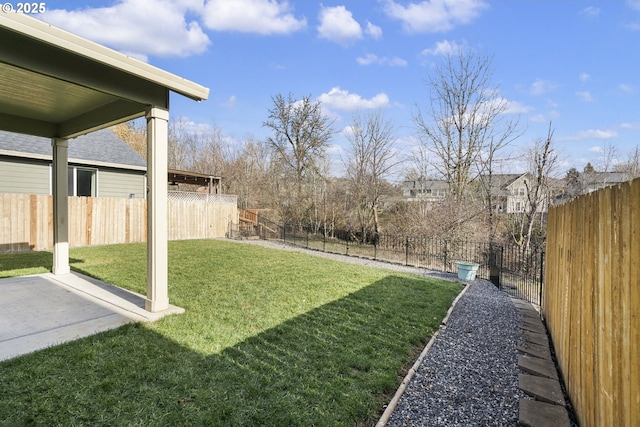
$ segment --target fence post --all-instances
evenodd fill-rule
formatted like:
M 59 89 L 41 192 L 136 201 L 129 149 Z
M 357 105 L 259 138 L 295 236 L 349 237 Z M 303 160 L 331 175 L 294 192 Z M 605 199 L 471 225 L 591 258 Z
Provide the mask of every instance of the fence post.
M 443 270 L 444 272 L 448 272 L 447 268 L 448 262 L 448 247 L 447 249 L 448 243 L 447 245 L 448 241 L 446 240 L 444 240 L 444 253 L 443 262 L 444 260 Z
M 407 236 L 405 240 L 405 265 L 408 265 L 409 251 L 409 237 Z
M 498 256 L 501 255 L 502 245 L 498 245 L 494 243 L 490 243 L 490 251 L 489 249 L 490 263 L 489 268 L 490 270 L 489 274 L 491 283 L 493 283 L 496 287 L 500 288 L 500 282 L 501 264 L 499 267 L 498 260 Z M 498 251 L 498 247 L 500 248 L 500 252 Z
M 378 240 L 374 241 L 374 260 L 377 260 L 377 241 Z
M 538 304 L 541 308 L 542 306 L 543 289 L 544 281 L 544 260 L 545 252 L 541 250 L 540 259 L 540 268 L 539 287 L 539 291 Z
M 326 252 L 326 226 L 323 231 L 323 252 Z

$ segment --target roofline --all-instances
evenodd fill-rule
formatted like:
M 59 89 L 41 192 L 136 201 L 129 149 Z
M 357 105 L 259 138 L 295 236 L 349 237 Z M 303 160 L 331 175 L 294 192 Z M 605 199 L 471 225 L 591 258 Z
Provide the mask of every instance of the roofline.
M 209 88 L 203 86 L 101 45 L 27 15 L 19 13 L 0 13 L 0 25 L 29 37 L 81 56 L 156 84 L 194 100 L 199 101 L 206 100 L 209 95 Z
M 89 166 L 104 167 L 140 171 L 146 172 L 146 166 L 130 165 L 120 163 L 116 163 L 97 161 L 75 158 L 68 158 L 68 164 L 77 164 Z M 7 150 L 0 150 L 0 157 L 10 157 L 22 159 L 43 160 L 43 161 L 52 162 L 52 155 L 48 155 L 33 153 L 29 153 Z
M 200 178 L 211 179 L 222 179 L 223 177 L 221 176 L 209 174 L 205 174 L 197 172 L 193 172 L 181 170 L 173 169 L 169 169 L 168 172 L 170 174 L 182 175 Z

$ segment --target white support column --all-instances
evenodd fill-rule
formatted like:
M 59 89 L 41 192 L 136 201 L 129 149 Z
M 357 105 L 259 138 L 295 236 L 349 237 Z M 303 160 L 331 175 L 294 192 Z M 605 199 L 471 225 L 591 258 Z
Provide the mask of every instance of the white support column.
M 70 271 L 69 263 L 68 218 L 68 140 L 59 138 L 52 139 L 53 159 L 52 183 L 53 201 L 53 231 L 54 237 L 53 260 L 52 270 L 53 274 L 68 274 Z
M 169 114 L 167 110 L 156 107 L 149 107 L 146 112 L 147 126 L 147 296 L 145 305 L 146 311 L 157 312 L 165 310 L 169 308 L 168 291 L 168 270 L 167 266 L 168 256 L 167 195 L 168 158 L 167 154 L 168 136 L 168 124 Z

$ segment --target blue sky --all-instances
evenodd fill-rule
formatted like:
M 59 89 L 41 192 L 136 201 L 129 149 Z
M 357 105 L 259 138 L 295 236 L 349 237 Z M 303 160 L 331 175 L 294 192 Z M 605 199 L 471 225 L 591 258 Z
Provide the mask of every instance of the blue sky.
M 171 113 L 193 124 L 194 129 L 217 126 L 232 143 L 250 137 L 264 140 L 270 131 L 262 126 L 272 105 L 272 95 L 292 93 L 297 98 L 308 95 L 323 102 L 323 111 L 335 118 L 336 135 L 331 150 L 336 174 L 347 143 L 340 131 L 349 125 L 353 114 L 380 110 L 396 125 L 399 149 L 407 155 L 416 141 L 416 128 L 411 118 L 418 106 L 425 108 L 429 99 L 425 79 L 441 56 L 462 46 L 493 55 L 494 82 L 500 87 L 500 97 L 508 101 L 508 114 L 519 120 L 523 134 L 510 149 L 517 158 L 504 166 L 504 172 L 519 172 L 525 167 L 517 157 L 519 151 L 545 136 L 551 120 L 562 162 L 562 173 L 571 166 L 581 170 L 588 161 L 598 168 L 608 147 L 614 147 L 620 162 L 640 141 L 640 1 L 462 0 L 299 1 L 267 0 L 136 0 L 72 1 L 47 0 L 47 12 L 36 17 L 211 88 L 210 99 L 199 104 L 176 95 L 171 98 Z

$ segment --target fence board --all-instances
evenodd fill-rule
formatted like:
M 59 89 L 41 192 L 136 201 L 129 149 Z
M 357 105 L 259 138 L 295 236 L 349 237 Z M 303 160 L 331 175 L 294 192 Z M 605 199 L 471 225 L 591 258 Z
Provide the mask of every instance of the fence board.
M 69 197 L 69 247 L 124 243 L 145 242 L 147 233 L 146 200 L 142 199 Z M 52 196 L 44 195 L 0 194 L 0 253 L 30 250 L 51 250 L 53 246 L 53 207 Z M 168 200 L 168 240 L 214 238 L 225 237 L 231 223 L 237 223 L 238 215 L 234 197 L 224 197 L 175 200 Z
M 543 311 L 554 345 L 559 365 L 580 424 L 584 426 L 619 425 L 640 425 L 640 359 L 639 355 L 640 315 L 640 280 L 638 263 L 640 256 L 640 178 L 632 182 L 608 188 L 577 198 L 570 203 L 550 209 L 547 243 L 547 262 L 543 303 Z

